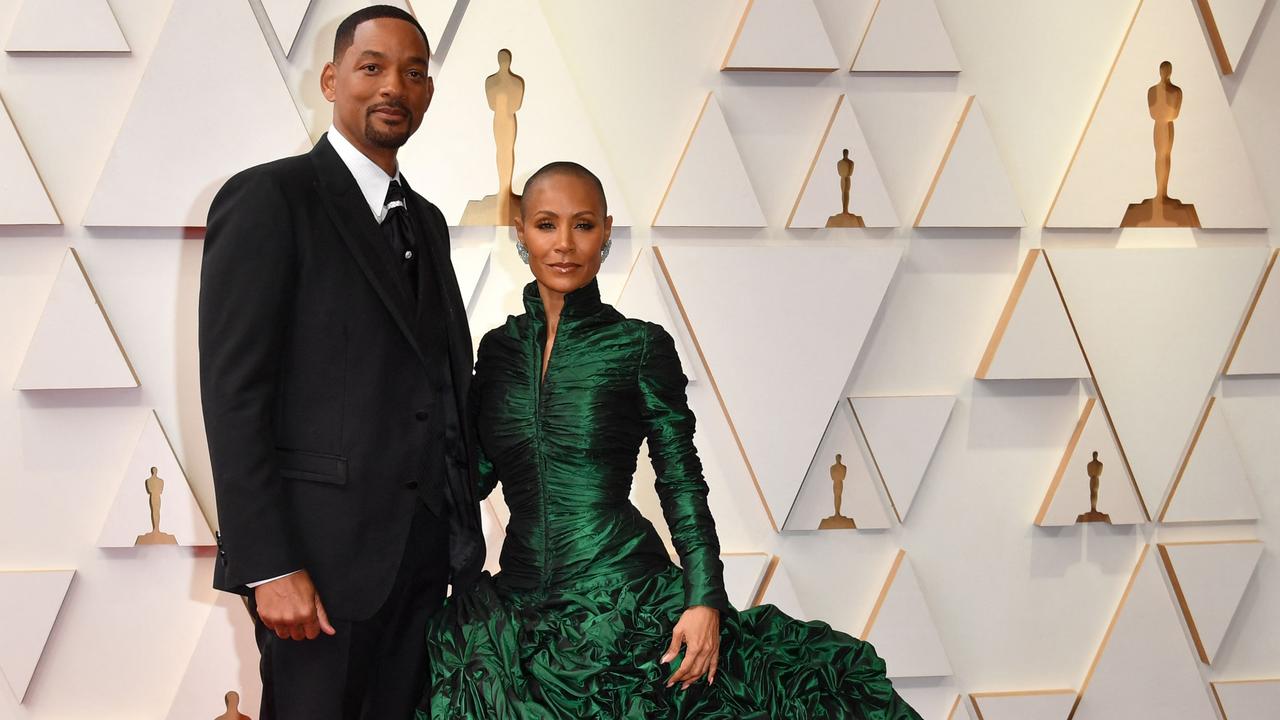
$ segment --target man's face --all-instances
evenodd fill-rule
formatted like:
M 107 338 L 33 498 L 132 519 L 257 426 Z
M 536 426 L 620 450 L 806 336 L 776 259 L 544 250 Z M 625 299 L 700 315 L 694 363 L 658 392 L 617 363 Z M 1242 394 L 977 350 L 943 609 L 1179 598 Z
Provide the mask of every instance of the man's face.
M 356 27 L 352 44 L 341 56 L 325 66 L 321 79 L 324 96 L 334 104 L 334 123 L 356 146 L 369 150 L 393 150 L 402 146 L 420 125 L 433 94 L 433 81 L 428 75 L 428 49 L 419 31 L 406 21 L 390 18 L 367 20 Z

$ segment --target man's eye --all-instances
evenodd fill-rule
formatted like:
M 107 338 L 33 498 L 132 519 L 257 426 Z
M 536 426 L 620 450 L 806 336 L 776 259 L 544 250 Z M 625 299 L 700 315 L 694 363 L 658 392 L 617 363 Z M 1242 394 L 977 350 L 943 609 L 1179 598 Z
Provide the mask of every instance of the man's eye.
M 424 74 L 420 71 L 416 70 L 412 70 L 407 73 L 411 78 L 420 79 Z
M 367 64 L 363 66 L 362 65 L 362 69 L 367 72 L 375 72 L 378 70 L 378 66 L 373 64 Z

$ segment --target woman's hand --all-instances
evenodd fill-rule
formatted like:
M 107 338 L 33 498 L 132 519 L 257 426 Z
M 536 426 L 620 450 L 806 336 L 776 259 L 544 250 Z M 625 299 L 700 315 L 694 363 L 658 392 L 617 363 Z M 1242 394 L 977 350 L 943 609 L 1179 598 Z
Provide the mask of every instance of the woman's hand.
M 661 663 L 668 663 L 678 657 L 682 643 L 686 649 L 681 665 L 667 680 L 666 686 L 670 687 L 677 683 L 683 683 L 682 689 L 686 689 L 705 674 L 709 683 L 714 683 L 718 661 L 720 640 L 719 623 L 719 610 L 705 606 L 693 606 L 686 609 L 674 627 L 671 645 L 661 659 Z

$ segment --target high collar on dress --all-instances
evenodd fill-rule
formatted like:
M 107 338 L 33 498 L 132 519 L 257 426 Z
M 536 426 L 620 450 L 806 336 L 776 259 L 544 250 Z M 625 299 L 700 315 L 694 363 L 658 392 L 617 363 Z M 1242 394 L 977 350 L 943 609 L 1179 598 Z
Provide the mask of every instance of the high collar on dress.
M 560 317 L 562 322 L 593 315 L 603 307 L 597 280 L 593 278 L 588 284 L 566 295 Z M 546 323 L 545 309 L 535 280 L 524 287 L 523 300 L 526 311 L 533 319 L 540 323 Z

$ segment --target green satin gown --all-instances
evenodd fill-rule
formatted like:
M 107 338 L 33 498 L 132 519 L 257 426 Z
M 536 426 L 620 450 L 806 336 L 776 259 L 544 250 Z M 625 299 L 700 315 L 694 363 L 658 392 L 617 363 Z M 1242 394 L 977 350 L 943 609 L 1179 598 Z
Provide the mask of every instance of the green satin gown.
M 481 497 L 501 481 L 511 516 L 501 554 L 501 571 L 448 601 L 427 630 L 432 678 L 418 720 L 456 718 L 519 720 L 598 718 L 763 719 L 864 718 L 868 720 L 920 720 L 895 691 L 871 645 L 817 622 L 800 622 L 767 605 L 737 612 L 727 601 L 716 533 L 694 444 L 694 418 L 686 402 L 684 377 L 672 338 L 659 325 L 628 319 L 601 301 L 595 282 L 567 296 L 545 378 L 539 382 L 547 322 L 535 283 L 524 289 L 526 313 L 487 333 L 480 345 L 471 402 L 481 447 Z M 714 686 L 703 680 L 685 690 L 664 685 L 676 664 L 659 664 L 681 612 L 693 604 L 721 610 L 720 660 Z M 662 507 L 683 570 L 674 566 L 653 527 L 628 500 L 639 447 L 647 439 Z

